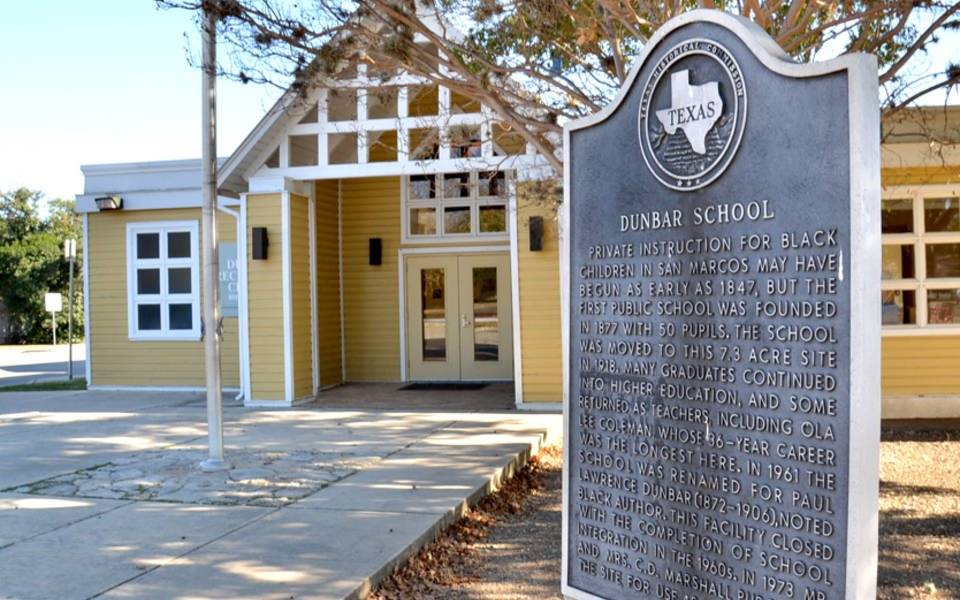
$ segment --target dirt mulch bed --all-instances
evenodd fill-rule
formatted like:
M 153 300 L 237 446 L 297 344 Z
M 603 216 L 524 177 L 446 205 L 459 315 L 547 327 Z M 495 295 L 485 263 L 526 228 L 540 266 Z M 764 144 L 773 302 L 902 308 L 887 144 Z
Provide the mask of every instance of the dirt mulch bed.
M 434 543 L 428 545 L 401 567 L 366 600 L 404 600 L 415 598 L 419 600 L 514 599 L 528 598 L 547 599 L 561 598 L 559 587 L 559 568 L 561 557 L 561 492 L 562 450 L 557 446 L 547 446 L 522 470 L 495 493 L 485 498 L 459 521 L 446 529 Z
M 884 431 L 880 457 L 880 561 L 878 598 L 885 600 L 908 598 L 960 599 L 960 430 L 920 430 L 898 429 Z
M 562 449 L 556 446 L 548 447 L 500 491 L 487 498 L 402 567 L 375 592 L 367 600 L 397 600 L 415 598 L 429 600 L 560 599 Z M 878 600 L 921 598 L 931 600 L 960 599 L 960 430 L 898 430 L 884 430 L 880 459 L 880 555 Z

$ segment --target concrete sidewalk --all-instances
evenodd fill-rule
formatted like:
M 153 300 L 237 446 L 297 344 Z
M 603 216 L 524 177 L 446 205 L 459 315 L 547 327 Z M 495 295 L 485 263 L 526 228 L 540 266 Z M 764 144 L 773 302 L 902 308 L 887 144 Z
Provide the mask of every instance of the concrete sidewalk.
M 204 409 L 200 396 L 93 392 L 6 394 L 0 400 L 0 510 L 0 598 L 360 598 L 394 566 L 418 548 L 549 439 L 560 436 L 561 416 L 519 413 L 421 412 L 304 409 L 254 412 L 234 406 L 226 408 L 228 454 L 237 467 L 228 474 L 201 475 L 191 467 L 204 450 Z

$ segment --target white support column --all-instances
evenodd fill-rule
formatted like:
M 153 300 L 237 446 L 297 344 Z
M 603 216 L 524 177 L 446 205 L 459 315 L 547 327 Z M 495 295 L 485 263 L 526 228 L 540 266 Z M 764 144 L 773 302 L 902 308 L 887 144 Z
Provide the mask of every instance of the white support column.
M 315 185 L 311 185 L 309 192 L 309 221 L 308 226 L 309 264 L 310 272 L 309 276 L 310 286 L 311 338 L 312 389 L 314 395 L 318 392 L 322 384 L 319 371 L 318 322 L 317 281 L 316 275 L 317 259 L 316 236 L 316 212 Z
M 92 332 L 91 328 L 89 262 L 89 246 L 88 242 L 89 236 L 89 217 L 88 213 L 83 213 L 82 222 L 83 231 L 82 246 L 83 305 L 84 315 L 85 372 L 86 383 L 88 387 L 93 386 L 92 377 L 92 365 L 91 342 Z
M 283 334 L 284 382 L 284 401 L 289 405 L 293 404 L 294 396 L 293 373 L 293 346 L 292 313 L 291 246 L 290 215 L 290 192 L 285 190 L 281 194 L 281 238 L 282 296 Z
M 522 357 L 521 320 L 520 315 L 519 260 L 519 213 L 517 193 L 517 177 L 513 176 L 509 182 L 508 224 L 510 239 L 511 291 L 514 370 L 515 404 L 517 408 L 521 408 L 524 402 Z
M 237 254 L 240 282 L 238 298 L 238 309 L 239 321 L 238 325 L 241 362 L 241 388 L 246 405 L 252 400 L 251 390 L 249 339 L 248 281 L 247 219 L 247 194 L 240 194 L 240 223 L 237 236 Z

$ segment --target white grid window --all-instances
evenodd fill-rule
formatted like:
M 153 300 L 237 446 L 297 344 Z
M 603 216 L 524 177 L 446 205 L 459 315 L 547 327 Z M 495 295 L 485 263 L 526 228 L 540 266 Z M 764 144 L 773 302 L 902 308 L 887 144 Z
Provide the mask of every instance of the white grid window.
M 200 338 L 198 228 L 196 221 L 133 223 L 127 225 L 127 260 L 128 330 L 130 339 L 147 340 L 195 340 Z
M 410 243 L 429 241 L 468 239 L 509 239 L 508 220 L 510 178 L 506 172 L 482 172 L 474 171 L 438 174 L 404 176 L 401 207 L 403 225 L 404 241 Z
M 943 186 L 924 186 L 913 190 L 890 190 L 882 200 L 882 320 L 884 334 L 949 333 L 960 332 L 960 190 Z

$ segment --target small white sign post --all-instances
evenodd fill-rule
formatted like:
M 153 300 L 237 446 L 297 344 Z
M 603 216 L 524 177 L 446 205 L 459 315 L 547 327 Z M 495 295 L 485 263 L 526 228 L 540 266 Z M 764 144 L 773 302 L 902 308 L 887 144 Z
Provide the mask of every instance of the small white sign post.
M 45 310 L 51 313 L 51 317 L 53 340 L 53 344 L 56 345 L 56 313 L 62 311 L 62 295 L 59 293 L 45 293 Z

